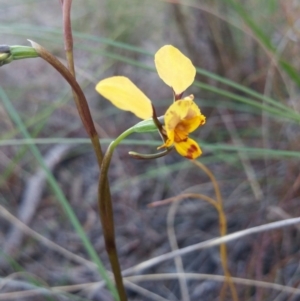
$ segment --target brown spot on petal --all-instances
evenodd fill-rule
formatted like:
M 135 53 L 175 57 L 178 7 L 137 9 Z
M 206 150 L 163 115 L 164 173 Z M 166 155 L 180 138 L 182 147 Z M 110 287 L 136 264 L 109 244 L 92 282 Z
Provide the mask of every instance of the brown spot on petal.
M 193 144 L 191 144 L 187 151 L 187 155 L 185 157 L 189 159 L 193 159 L 193 153 L 197 151 L 197 146 Z

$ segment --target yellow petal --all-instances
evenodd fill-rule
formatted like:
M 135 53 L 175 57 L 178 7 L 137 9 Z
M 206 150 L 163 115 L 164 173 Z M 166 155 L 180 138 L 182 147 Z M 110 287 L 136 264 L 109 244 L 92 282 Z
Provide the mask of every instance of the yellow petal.
M 115 76 L 103 80 L 99 82 L 96 86 L 96 91 L 113 103 L 116 107 L 122 110 L 129 111 L 136 115 L 138 117 L 142 119 L 147 119 L 152 117 L 152 107 L 151 102 L 145 94 L 131 82 L 128 78 L 121 76 Z
M 190 138 L 189 137 L 186 141 L 182 141 L 174 144 L 177 151 L 180 155 L 189 159 L 195 159 L 201 155 L 202 153 L 202 152 L 197 142 Z
M 205 124 L 205 120 L 206 120 L 205 116 L 201 114 L 200 116 L 196 116 L 191 118 L 188 120 L 183 120 L 181 121 L 180 126 L 185 129 L 188 133 L 190 133 L 194 131 L 200 126 L 204 124 Z
M 188 133 L 185 128 L 181 126 L 181 122 L 176 128 L 174 131 L 175 135 L 174 134 L 174 139 L 175 143 L 181 142 L 182 141 L 186 141 L 188 138 Z
M 175 134 L 173 130 L 168 137 L 168 138 L 163 145 L 160 146 L 156 149 L 167 148 L 173 145 L 174 141 Z
M 170 106 L 166 112 L 164 119 L 167 136 L 169 136 L 169 132 L 174 130 L 178 125 L 180 125 L 185 128 L 188 133 L 192 132 L 199 126 L 205 123 L 205 116 L 201 114 L 199 107 L 195 103 L 190 97 L 185 99 L 179 100 L 175 102 Z
M 166 45 L 161 48 L 156 52 L 155 57 L 155 62 L 156 68 L 160 78 L 169 86 L 173 88 L 174 92 L 178 95 L 185 91 L 193 82 L 196 74 L 196 70 L 191 61 L 191 60 L 184 55 L 176 48 L 170 45 Z

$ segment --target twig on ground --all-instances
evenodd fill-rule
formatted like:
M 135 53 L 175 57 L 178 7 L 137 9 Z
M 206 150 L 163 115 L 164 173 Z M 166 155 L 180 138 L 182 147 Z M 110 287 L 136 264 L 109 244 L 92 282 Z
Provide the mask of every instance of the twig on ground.
M 46 184 L 46 176 L 45 172 L 40 168 L 32 177 L 30 177 L 26 184 L 24 193 L 18 212 L 18 217 L 20 221 L 27 225 L 30 223 L 35 213 L 41 199 L 42 194 Z M 5 241 L 4 245 L 2 249 L 5 254 L 9 254 L 10 256 L 14 256 L 19 249 L 22 242 L 23 237 L 23 233 L 17 225 L 13 225 L 7 235 Z M 46 166 L 52 171 L 59 162 L 63 159 L 70 149 L 70 145 L 57 145 L 50 149 L 44 158 Z M 5 259 L 2 257 L 0 261 L 0 266 L 6 263 Z

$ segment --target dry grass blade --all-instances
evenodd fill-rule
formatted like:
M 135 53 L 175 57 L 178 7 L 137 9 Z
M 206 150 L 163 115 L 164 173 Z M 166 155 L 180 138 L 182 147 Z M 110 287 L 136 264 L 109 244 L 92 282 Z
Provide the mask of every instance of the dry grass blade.
M 93 270 L 97 270 L 97 265 L 94 263 L 86 259 L 71 252 L 55 243 L 33 230 L 10 213 L 4 207 L 0 205 L 0 215 L 11 223 L 16 227 L 17 227 L 25 234 L 30 236 L 43 244 L 49 248 L 55 251 L 69 259 L 75 262 L 83 265 Z M 29 297 L 34 296 L 38 294 L 42 294 L 47 295 L 56 293 L 53 290 L 41 288 L 37 289 L 36 288 L 25 291 L 19 292 L 6 293 L 0 294 L 0 300 L 12 300 L 17 298 L 21 296 L 23 298 L 27 296 Z M 161 297 L 156 294 L 145 289 L 135 284 L 128 280 L 124 280 L 126 287 L 146 297 L 146 296 L 151 298 L 155 301 L 167 301 L 167 299 Z M 85 289 L 93 289 L 87 284 L 71 286 L 64 286 L 65 291 L 71 292 L 76 290 Z M 97 289 L 104 287 L 104 282 L 100 281 L 91 285 L 97 286 Z M 11 279 L 4 278 L 0 286 L 5 285 L 6 281 L 11 281 Z M 25 285 L 33 286 L 26 282 Z M 107 271 L 111 276 L 112 277 L 109 271 Z
M 170 245 L 171 245 L 172 251 L 179 250 L 178 246 L 174 227 L 174 223 L 175 215 L 179 205 L 180 201 L 180 200 L 177 202 L 173 202 L 168 212 L 167 219 L 167 229 L 169 241 Z M 182 300 L 185 301 L 189 301 L 190 299 L 186 279 L 182 278 L 179 278 L 179 282 L 181 291 Z M 180 256 L 174 257 L 177 273 L 184 274 L 184 269 L 182 259 Z
M 133 282 L 150 281 L 160 281 L 170 279 L 175 279 L 179 277 L 185 278 L 191 280 L 211 280 L 221 282 L 225 281 L 227 277 L 220 275 L 198 274 L 194 273 L 190 273 L 178 274 L 180 273 L 173 274 L 165 274 L 145 275 L 131 276 L 126 278 Z M 278 284 L 255 280 L 232 277 L 232 281 L 237 284 L 240 284 L 248 286 L 254 286 L 263 288 L 276 290 L 282 292 L 288 293 L 296 295 L 300 295 L 300 289 Z
M 53 242 L 49 239 L 41 235 L 35 231 L 33 230 L 13 215 L 7 210 L 2 206 L 0 204 L 0 215 L 11 223 L 16 227 L 23 233 L 32 237 L 38 241 L 42 243 L 49 248 L 56 251 L 61 254 L 73 261 L 82 264 L 86 265 L 92 268 L 97 268 L 96 264 L 77 255 L 69 251 L 64 248 Z
M 27 181 L 23 199 L 19 208 L 19 212 L 18 217 L 24 224 L 29 224 L 36 211 L 40 201 L 46 182 L 47 177 L 43 169 L 40 169 Z M 7 235 L 3 248 L 3 252 L 7 254 L 13 255 L 19 248 L 21 244 L 23 236 L 23 232 L 22 232 L 20 227 L 16 227 L 13 222 L 13 226 Z M 48 168 L 52 171 L 58 163 L 62 160 L 69 150 L 71 146 L 61 145 L 57 145 L 48 151 L 44 159 L 46 164 Z M 1 210 L 5 210 L 3 206 Z M 3 260 L 0 264 L 4 264 Z
M 14 300 L 18 298 L 26 298 L 44 295 L 42 296 L 60 295 L 66 293 L 70 293 L 78 291 L 83 291 L 87 294 L 91 291 L 98 291 L 100 287 L 102 290 L 104 282 L 103 281 L 97 282 L 86 283 L 53 287 L 40 287 L 38 288 L 33 285 L 29 283 L 24 281 L 5 278 L 0 278 L 0 286 L 4 286 L 6 285 L 14 288 L 18 287 L 23 289 L 22 291 L 18 291 L 5 293 L 0 294 L 0 300 Z M 124 283 L 125 283 L 127 287 L 145 297 L 150 298 L 154 301 L 168 301 L 168 300 L 148 290 L 143 288 L 129 280 L 124 279 Z
M 191 280 L 209 280 L 221 282 L 226 281 L 225 276 L 219 275 L 188 273 L 181 274 L 179 273 L 172 274 L 172 273 L 166 274 L 154 274 L 132 276 L 124 278 L 126 284 L 129 280 L 131 284 L 128 286 L 132 289 L 136 288 L 134 282 L 155 281 L 160 281 L 164 280 L 177 279 L 181 277 Z M 20 292 L 16 292 L 6 293 L 0 294 L 0 300 L 12 300 L 19 297 L 30 297 L 39 294 L 47 295 L 60 293 L 67 292 L 71 292 L 89 288 L 92 289 L 104 283 L 102 282 L 95 282 L 64 286 L 60 286 L 49 288 L 42 288 L 32 289 Z M 295 295 L 300 295 L 300 289 L 278 284 L 261 281 L 256 281 L 256 280 L 232 277 L 232 281 L 237 284 L 248 286 L 252 286 L 275 290 L 278 291 Z M 16 286 L 21 285 L 28 287 L 30 286 L 27 282 L 25 283 L 21 281 L 15 280 L 11 280 L 12 284 Z M 155 294 L 150 294 L 149 296 L 153 297 L 153 300 L 165 301 L 167 300 Z M 0 277 L 0 284 L 6 280 Z M 139 287 L 137 291 L 142 293 L 143 289 Z M 144 290 L 146 297 L 147 290 Z
M 222 236 L 226 235 L 227 231 L 227 222 L 225 214 L 223 208 L 223 201 L 217 180 L 211 171 L 205 165 L 198 161 L 192 161 L 195 165 L 199 167 L 210 179 L 213 185 L 215 192 L 216 197 L 216 201 L 209 197 L 202 194 L 182 194 L 170 199 L 157 202 L 155 202 L 156 206 L 169 201 L 173 202 L 173 203 L 168 215 L 168 228 L 169 238 L 171 245 L 173 249 L 178 249 L 176 240 L 174 240 L 175 234 L 172 227 L 175 213 L 175 207 L 174 203 L 176 204 L 185 198 L 189 198 L 202 199 L 206 201 L 212 205 L 217 211 L 219 216 L 219 221 L 220 235 Z M 227 260 L 227 248 L 224 242 L 220 246 L 220 254 L 222 266 L 225 275 L 227 280 L 222 287 L 220 297 L 224 301 L 226 290 L 227 283 L 230 288 L 233 300 L 238 301 L 238 297 L 237 292 L 234 285 L 231 280 L 231 275 L 228 267 Z M 179 280 L 181 289 L 183 295 L 187 293 L 187 286 L 185 280 Z M 180 257 L 176 257 L 175 261 L 177 269 L 183 271 L 182 261 Z
M 143 262 L 131 268 L 127 269 L 123 271 L 123 275 L 127 276 L 131 274 L 137 273 L 147 268 L 151 267 L 167 260 L 173 259 L 174 257 L 190 253 L 191 252 L 206 248 L 212 247 L 238 239 L 251 235 L 267 231 L 278 229 L 285 227 L 291 226 L 300 223 L 300 218 L 298 217 L 275 222 L 251 228 L 233 233 L 222 237 L 209 240 L 196 244 L 174 251 L 156 257 Z
M 255 172 L 253 167 L 247 155 L 243 152 L 238 151 L 238 156 L 239 156 L 245 171 L 248 180 L 253 192 L 255 199 L 259 201 L 263 199 L 263 192 L 258 181 L 257 181 Z M 231 138 L 234 144 L 235 145 L 239 147 L 240 147 L 244 146 L 241 140 L 238 135 L 238 132 L 232 120 L 229 116 L 228 110 L 219 108 L 219 112 L 222 119 L 227 129 L 231 136 Z

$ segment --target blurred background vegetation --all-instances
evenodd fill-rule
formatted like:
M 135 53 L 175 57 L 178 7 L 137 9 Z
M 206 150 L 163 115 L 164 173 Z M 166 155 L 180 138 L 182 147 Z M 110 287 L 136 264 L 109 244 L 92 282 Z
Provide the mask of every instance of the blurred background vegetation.
M 104 145 L 138 120 L 129 113 L 119 111 L 95 92 L 94 87 L 99 80 L 112 75 L 126 75 L 153 101 L 160 116 L 172 101 L 170 90 L 158 77 L 154 69 L 153 55 L 163 45 L 172 44 L 188 56 L 198 68 L 195 84 L 190 89 L 208 122 L 193 134 L 203 149 L 203 155 L 198 159 L 212 170 L 218 181 L 222 192 L 229 233 L 270 222 L 300 215 L 299 201 L 300 183 L 299 165 L 300 79 L 299 71 L 300 3 L 294 0 L 208 0 L 189 1 L 109 0 L 73 0 L 72 17 L 77 77 L 88 99 L 97 128 Z M 4 207 L 40 234 L 81 257 L 88 258 L 85 249 L 57 200 L 59 196 L 49 188 L 24 131 L 26 129 L 55 177 L 103 262 L 108 267 L 98 219 L 96 197 L 98 173 L 94 156 L 73 102 L 70 89 L 57 72 L 39 58 L 10 63 L 0 68 L 0 206 L 0 242 L 1 250 L 0 271 L 1 279 L 11 279 L 10 283 L 0 287 L 2 294 L 38 285 L 45 287 L 82 284 L 101 280 L 97 272 L 86 264 L 77 262 L 29 235 L 16 231 L 16 221 L 4 214 Z M 139 135 L 132 137 L 117 149 L 110 171 L 111 185 L 114 202 L 118 249 L 122 268 L 126 269 L 146 260 L 169 251 L 167 216 L 171 207 L 147 208 L 149 203 L 188 191 L 213 196 L 213 185 L 198 168 L 174 152 L 163 158 L 152 161 L 136 161 L 127 155 L 130 150 L 146 153 L 154 152 L 160 143 L 158 135 Z M 228 244 L 228 263 L 233 276 L 280 284 L 297 288 L 299 284 L 299 228 L 293 227 L 241 239 Z M 17 45 L 28 45 L 27 39 L 35 40 L 64 61 L 61 8 L 59 1 L 39 0 L 0 0 L 0 44 Z M 174 226 L 179 247 L 184 247 L 218 236 L 218 217 L 213 207 L 199 200 L 184 200 L 177 209 Z M 177 280 L 149 281 L 128 288 L 129 300 L 182 300 Z M 223 274 L 217 247 L 191 253 L 182 257 L 185 272 Z M 257 285 L 237 285 L 240 300 L 299 300 L 299 294 L 261 287 Z M 188 281 L 189 300 L 218 300 L 221 283 L 210 279 Z M 111 296 L 103 287 L 87 286 L 76 289 L 74 294 L 64 293 L 47 297 L 51 300 L 111 300 Z M 146 273 L 164 273 L 177 271 L 172 260 L 148 269 Z M 21 294 L 5 295 L 3 300 L 45 300 L 38 294 L 27 297 Z M 13 114 L 18 115 L 22 123 L 17 124 Z

